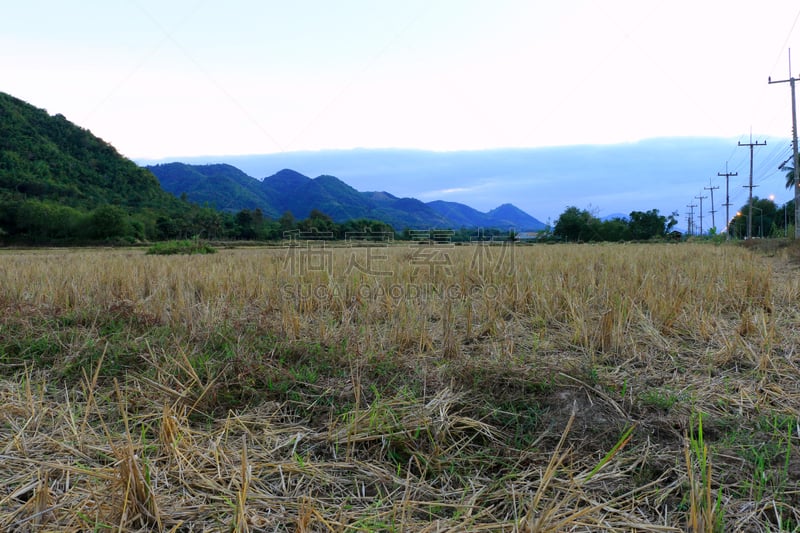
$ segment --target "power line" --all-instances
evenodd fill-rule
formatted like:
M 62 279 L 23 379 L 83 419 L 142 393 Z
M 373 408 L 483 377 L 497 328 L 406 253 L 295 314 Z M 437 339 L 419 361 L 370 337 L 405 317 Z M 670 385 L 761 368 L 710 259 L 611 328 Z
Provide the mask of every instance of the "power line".
M 755 175 L 759 175 L 767 171 L 767 169 L 772 169 L 778 165 L 780 161 L 784 159 L 786 153 L 791 151 L 791 143 L 780 142 L 772 145 L 772 149 L 768 151 L 768 155 L 762 157 L 756 165 L 754 173 Z
M 780 51 L 784 49 L 789 41 L 793 33 L 795 27 L 800 19 L 800 11 L 798 11 L 797 15 L 796 15 L 783 44 L 780 48 Z M 770 72 L 774 70 L 780 60 L 782 53 L 779 53 L 777 58 L 776 58 L 775 62 L 770 70 Z

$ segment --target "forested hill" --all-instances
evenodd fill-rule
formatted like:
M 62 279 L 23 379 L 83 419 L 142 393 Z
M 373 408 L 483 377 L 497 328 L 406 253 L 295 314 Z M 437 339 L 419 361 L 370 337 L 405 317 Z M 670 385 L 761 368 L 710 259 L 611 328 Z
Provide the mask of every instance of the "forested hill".
M 106 203 L 136 207 L 143 206 L 160 207 L 173 201 L 161 188 L 157 180 L 152 174 L 119 154 L 114 147 L 95 136 L 90 132 L 73 124 L 60 114 L 51 116 L 45 111 L 4 93 L 0 93 L 0 186 L 5 196 L 16 193 L 27 198 L 55 200 L 64 205 L 81 208 L 90 208 Z
M 0 91 L 0 237 L 12 240 L 43 241 L 65 239 L 103 239 L 115 237 L 144 238 L 156 236 L 157 219 L 189 211 L 188 205 L 162 190 L 158 181 L 152 174 L 119 154 L 114 147 L 58 114 L 51 116 L 45 111 Z

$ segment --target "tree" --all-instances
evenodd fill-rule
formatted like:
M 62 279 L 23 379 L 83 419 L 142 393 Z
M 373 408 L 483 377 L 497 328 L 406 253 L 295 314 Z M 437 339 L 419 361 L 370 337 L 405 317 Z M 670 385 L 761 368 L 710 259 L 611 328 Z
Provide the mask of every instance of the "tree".
M 193 214 L 193 224 L 194 228 L 193 233 L 209 239 L 217 239 L 222 231 L 223 222 L 221 213 L 210 207 L 203 207 L 196 210 Z
M 629 225 L 631 238 L 638 240 L 646 240 L 655 237 L 660 237 L 665 235 L 667 231 L 667 217 L 660 215 L 658 209 L 653 209 L 646 212 L 634 211 L 629 214 Z
M 312 209 L 308 218 L 300 222 L 297 226 L 301 231 L 308 232 L 329 233 L 327 232 L 335 233 L 336 229 L 336 225 L 331 217 L 317 209 Z
M 280 240 L 284 234 L 282 230 L 278 221 L 268 221 L 263 224 L 261 233 L 259 237 L 264 240 Z
M 257 207 L 252 212 L 253 226 L 258 230 L 264 221 L 264 217 L 263 213 L 261 209 Z
M 106 204 L 98 207 L 92 211 L 89 217 L 89 233 L 91 237 L 101 239 L 106 239 L 129 236 L 132 230 L 129 222 L 129 218 L 127 212 L 119 206 Z
M 16 230 L 24 234 L 28 240 L 39 242 L 53 240 L 75 239 L 85 216 L 83 212 L 76 209 L 51 202 L 32 199 L 18 204 L 14 210 L 14 226 Z
M 146 236 L 145 227 L 144 223 L 140 220 L 131 218 L 129 222 L 132 236 L 137 240 L 142 241 L 146 240 Z
M 380 221 L 362 218 L 358 219 L 353 219 L 345 221 L 337 225 L 336 232 L 336 237 L 340 239 L 357 238 L 364 238 L 378 240 L 386 240 L 390 236 L 394 236 L 394 229 L 389 225 Z
M 172 239 L 177 237 L 180 232 L 180 228 L 171 217 L 160 216 L 156 221 L 156 227 L 159 239 Z
M 781 165 L 780 169 L 785 170 L 786 174 L 785 173 L 786 179 L 786 188 L 791 190 L 794 186 L 796 181 L 795 174 L 795 170 L 793 166 Z
M 613 219 L 602 221 L 600 231 L 603 240 L 612 242 L 629 240 L 630 236 L 630 229 L 627 221 L 621 218 L 613 218 Z
M 678 211 L 674 211 L 668 216 L 664 234 L 666 235 L 671 233 L 673 229 L 678 223 L 678 219 L 679 215 Z
M 553 234 L 567 241 L 578 241 L 597 240 L 600 238 L 599 229 L 599 220 L 586 210 L 581 210 L 574 206 L 570 206 L 561 214 L 556 222 Z
M 770 235 L 770 229 L 777 220 L 777 206 L 773 201 L 767 198 L 761 199 L 757 197 L 753 197 L 753 210 L 752 231 L 753 237 L 764 237 Z M 742 237 L 747 236 L 747 219 L 749 211 L 749 204 L 744 204 L 737 213 L 732 222 L 730 230 L 731 235 Z M 783 223 L 783 213 L 781 213 L 780 222 Z
M 255 218 L 252 211 L 244 209 L 235 214 L 235 221 L 237 229 L 237 234 L 240 238 L 247 239 L 253 239 L 256 237 Z
M 296 221 L 294 216 L 291 211 L 286 210 L 283 214 L 278 220 L 281 232 L 285 232 L 293 230 L 295 227 Z

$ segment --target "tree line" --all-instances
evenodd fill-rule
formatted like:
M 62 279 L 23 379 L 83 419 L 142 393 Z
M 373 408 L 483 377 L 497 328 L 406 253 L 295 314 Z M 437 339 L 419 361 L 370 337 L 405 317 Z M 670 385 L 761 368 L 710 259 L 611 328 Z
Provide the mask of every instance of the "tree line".
M 395 230 L 389 225 L 379 221 L 362 219 L 336 223 L 328 215 L 313 209 L 308 218 L 297 221 L 289 211 L 278 219 L 267 218 L 259 209 L 246 209 L 233 213 L 220 211 L 208 206 L 200 206 L 183 200 L 169 209 L 124 206 L 112 204 L 103 204 L 91 209 L 65 205 L 54 200 L 36 198 L 4 202 L 0 194 L 0 243 L 11 244 L 58 245 L 85 244 L 98 242 L 121 245 L 196 237 L 209 240 L 240 240 L 271 241 L 285 239 L 289 232 L 323 232 L 336 240 L 359 232 L 386 233 L 394 234 Z
M 752 237 L 757 238 L 781 237 L 794 235 L 795 213 L 794 200 L 789 201 L 779 208 L 771 198 L 761 198 L 753 196 L 752 227 Z M 747 230 L 749 211 L 749 204 L 743 204 L 732 218 L 730 225 L 730 234 L 735 238 L 746 238 Z
M 601 220 L 587 209 L 582 210 L 574 206 L 570 206 L 558 217 L 552 232 L 554 238 L 561 241 L 574 242 L 620 241 L 643 240 L 667 237 L 678 223 L 676 211 L 667 216 L 660 214 L 658 209 L 653 209 L 645 212 L 634 211 L 626 218 L 614 218 L 607 220 Z
M 678 213 L 674 212 L 667 216 L 661 215 L 657 209 L 644 212 L 634 210 L 628 217 L 602 220 L 588 210 L 570 206 L 558 218 L 553 229 L 551 238 L 559 241 L 576 242 L 621 241 L 644 240 L 669 238 L 673 239 L 683 237 L 674 229 L 678 222 Z M 753 197 L 752 226 L 752 236 L 756 238 L 769 238 L 793 235 L 794 217 L 794 200 L 788 202 L 779 208 L 771 198 L 761 198 Z M 732 216 L 729 224 L 722 219 L 719 228 L 710 224 L 705 227 L 703 233 L 708 236 L 718 235 L 727 230 L 733 238 L 746 238 L 750 204 L 744 204 Z
M 8 244 L 77 244 L 101 242 L 115 244 L 130 244 L 196 237 L 209 240 L 276 241 L 292 237 L 292 231 L 298 236 L 315 232 L 329 239 L 343 239 L 363 233 L 375 236 L 390 234 L 394 239 L 414 239 L 414 231 L 406 228 L 399 232 L 390 225 L 377 220 L 361 219 L 338 222 L 315 208 L 306 219 L 298 220 L 288 211 L 277 219 L 267 217 L 258 209 L 244 209 L 234 213 L 219 211 L 207 205 L 202 206 L 188 202 L 184 196 L 172 209 L 123 206 L 106 203 L 89 210 L 67 205 L 52 200 L 35 198 L 14 202 L 0 202 L 0 242 Z M 631 212 L 628 217 L 602 220 L 588 210 L 570 206 L 558 217 L 553 227 L 541 232 L 541 238 L 565 242 L 631 241 L 681 237 L 674 229 L 678 222 L 676 212 L 664 217 L 657 209 Z M 770 199 L 755 197 L 753 203 L 753 237 L 782 236 L 791 233 L 789 229 L 794 222 L 793 201 L 780 208 Z M 461 228 L 449 230 L 447 240 L 454 242 L 466 242 L 479 239 L 507 240 L 516 238 L 516 233 L 507 229 L 488 229 Z M 732 237 L 743 238 L 747 232 L 748 205 L 744 204 L 732 218 L 729 229 Z M 708 234 L 721 233 L 723 229 L 709 228 Z

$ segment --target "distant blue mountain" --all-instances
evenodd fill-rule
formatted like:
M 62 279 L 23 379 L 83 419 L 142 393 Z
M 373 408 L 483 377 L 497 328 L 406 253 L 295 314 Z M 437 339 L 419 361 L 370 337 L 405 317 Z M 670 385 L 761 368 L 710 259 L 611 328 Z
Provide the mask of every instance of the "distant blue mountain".
M 489 211 L 487 214 L 491 222 L 489 227 L 494 227 L 511 228 L 524 231 L 536 231 L 545 229 L 546 225 L 542 222 L 531 216 L 510 203 L 506 203 Z
M 630 217 L 626 214 L 620 213 L 613 213 L 608 215 L 601 217 L 601 221 L 607 221 L 617 219 L 628 221 Z
M 323 175 L 313 179 L 291 169 L 284 169 L 260 181 L 227 164 L 192 165 L 181 163 L 167 163 L 147 167 L 160 181 L 162 188 L 178 196 L 185 195 L 191 201 L 209 204 L 219 209 L 231 211 L 259 208 L 265 215 L 276 218 L 288 210 L 298 219 L 307 218 L 313 209 L 319 210 L 338 222 L 363 218 L 384 221 L 397 229 L 462 228 L 484 228 L 528 230 L 542 230 L 544 224 L 511 204 L 504 204 L 484 214 L 468 206 L 453 202 L 434 202 L 426 203 L 414 198 L 399 198 L 387 192 L 360 192 L 334 176 Z
M 436 200 L 427 203 L 433 210 L 452 222 L 455 226 L 474 227 L 479 227 L 484 225 L 488 220 L 487 214 L 461 203 Z
M 538 231 L 545 228 L 545 224 L 511 204 L 504 204 L 488 212 L 484 213 L 460 203 L 443 201 L 434 201 L 426 203 L 440 214 L 450 220 L 457 227 L 476 227 L 506 229 L 513 229 L 527 231 Z
M 441 152 L 401 149 L 370 149 L 328 150 L 236 156 L 207 156 L 182 159 L 188 163 L 228 163 L 259 179 L 288 167 L 308 176 L 331 173 L 359 191 L 390 191 L 395 197 L 413 197 L 425 202 L 440 201 L 458 203 L 485 213 L 506 201 L 552 225 L 566 208 L 572 206 L 598 213 L 626 213 L 656 209 L 665 217 L 676 210 L 683 216 L 687 206 L 708 184 L 721 186 L 715 207 L 709 200 L 707 211 L 720 208 L 727 182 L 716 174 L 725 170 L 738 173 L 738 178 L 730 179 L 730 202 L 736 207 L 746 204 L 750 154 L 737 147 L 737 138 L 671 137 L 608 145 L 582 145 Z M 754 179 L 764 196 L 774 193 L 779 204 L 794 197 L 785 188 L 784 174 L 776 168 L 790 150 L 790 139 L 758 136 L 758 140 L 769 142 L 756 156 Z

